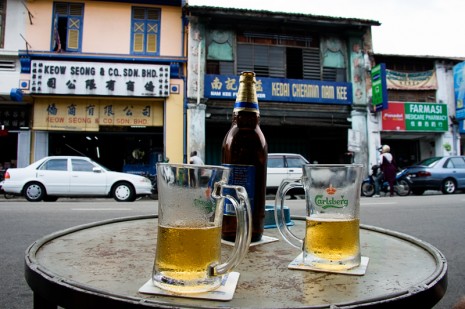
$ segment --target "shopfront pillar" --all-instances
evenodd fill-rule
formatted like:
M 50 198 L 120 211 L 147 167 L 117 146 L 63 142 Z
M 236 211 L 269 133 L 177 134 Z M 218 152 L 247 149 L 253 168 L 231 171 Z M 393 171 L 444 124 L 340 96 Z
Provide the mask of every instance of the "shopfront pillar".
M 190 153 L 195 150 L 201 158 L 205 161 L 205 118 L 206 104 L 188 104 L 187 123 L 187 155 L 189 160 Z

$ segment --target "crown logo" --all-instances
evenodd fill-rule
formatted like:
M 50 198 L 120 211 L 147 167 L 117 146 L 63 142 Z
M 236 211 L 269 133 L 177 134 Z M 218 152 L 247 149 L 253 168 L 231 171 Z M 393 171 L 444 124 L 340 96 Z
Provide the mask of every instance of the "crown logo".
M 331 183 L 329 187 L 325 189 L 327 193 L 327 194 L 331 195 L 335 194 L 337 190 L 335 190 L 337 189 L 333 187 Z

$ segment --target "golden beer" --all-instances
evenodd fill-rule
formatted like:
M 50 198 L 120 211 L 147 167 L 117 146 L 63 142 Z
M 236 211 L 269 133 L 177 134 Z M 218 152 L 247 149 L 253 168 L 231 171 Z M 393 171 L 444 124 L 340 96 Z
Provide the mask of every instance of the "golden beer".
M 170 282 L 179 281 L 179 291 L 188 290 L 208 278 L 208 266 L 221 260 L 221 226 L 185 227 L 159 226 L 158 229 L 157 251 L 155 261 L 154 269 L 158 276 L 165 278 L 169 278 Z
M 307 217 L 306 222 L 306 234 L 304 246 L 306 257 L 310 263 L 320 268 L 333 269 L 347 269 L 360 265 L 359 219 L 331 218 L 320 216 L 315 217 Z

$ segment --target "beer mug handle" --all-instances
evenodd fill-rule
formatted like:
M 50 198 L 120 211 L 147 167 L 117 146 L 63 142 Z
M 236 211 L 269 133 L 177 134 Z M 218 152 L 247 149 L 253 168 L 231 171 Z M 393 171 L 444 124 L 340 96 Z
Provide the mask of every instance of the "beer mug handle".
M 238 265 L 242 261 L 246 254 L 250 245 L 252 233 L 251 209 L 249 199 L 245 188 L 241 186 L 228 185 L 217 182 L 215 184 L 212 196 L 216 198 L 224 198 L 229 200 L 234 207 L 237 220 L 237 228 L 234 248 L 229 258 L 225 263 L 218 265 L 210 265 L 209 274 L 212 276 L 222 275 L 227 273 Z M 223 190 L 226 189 L 230 189 L 235 190 L 238 200 L 230 195 L 224 195 Z M 217 195 L 219 191 L 221 195 Z
M 289 229 L 285 221 L 284 208 L 284 203 L 287 192 L 292 189 L 297 188 L 303 188 L 301 180 L 291 179 L 284 179 L 281 183 L 276 194 L 275 205 L 275 218 L 276 224 L 280 233 L 286 242 L 287 241 L 290 245 L 302 250 L 303 245 L 303 239 L 299 238 L 292 233 Z

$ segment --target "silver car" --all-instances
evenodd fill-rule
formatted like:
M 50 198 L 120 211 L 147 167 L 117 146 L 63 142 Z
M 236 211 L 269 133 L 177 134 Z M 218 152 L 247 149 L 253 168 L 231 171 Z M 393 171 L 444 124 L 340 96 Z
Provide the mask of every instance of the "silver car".
M 465 156 L 445 156 L 441 157 L 434 157 L 428 158 L 419 162 L 414 165 L 407 168 L 407 173 L 410 177 L 412 181 L 412 193 L 416 195 L 420 195 L 424 193 L 425 190 L 439 190 L 446 194 L 451 194 L 460 189 L 465 189 Z
M 150 195 L 152 187 L 151 181 L 147 178 L 142 176 L 111 171 L 86 157 L 74 156 L 52 156 L 43 158 L 24 168 L 11 168 L 6 171 L 4 182 L 2 188 L 5 192 L 24 196 L 27 200 L 32 202 L 45 201 L 55 201 L 60 197 L 113 197 L 116 201 L 125 202 L 134 201 L 137 197 Z

